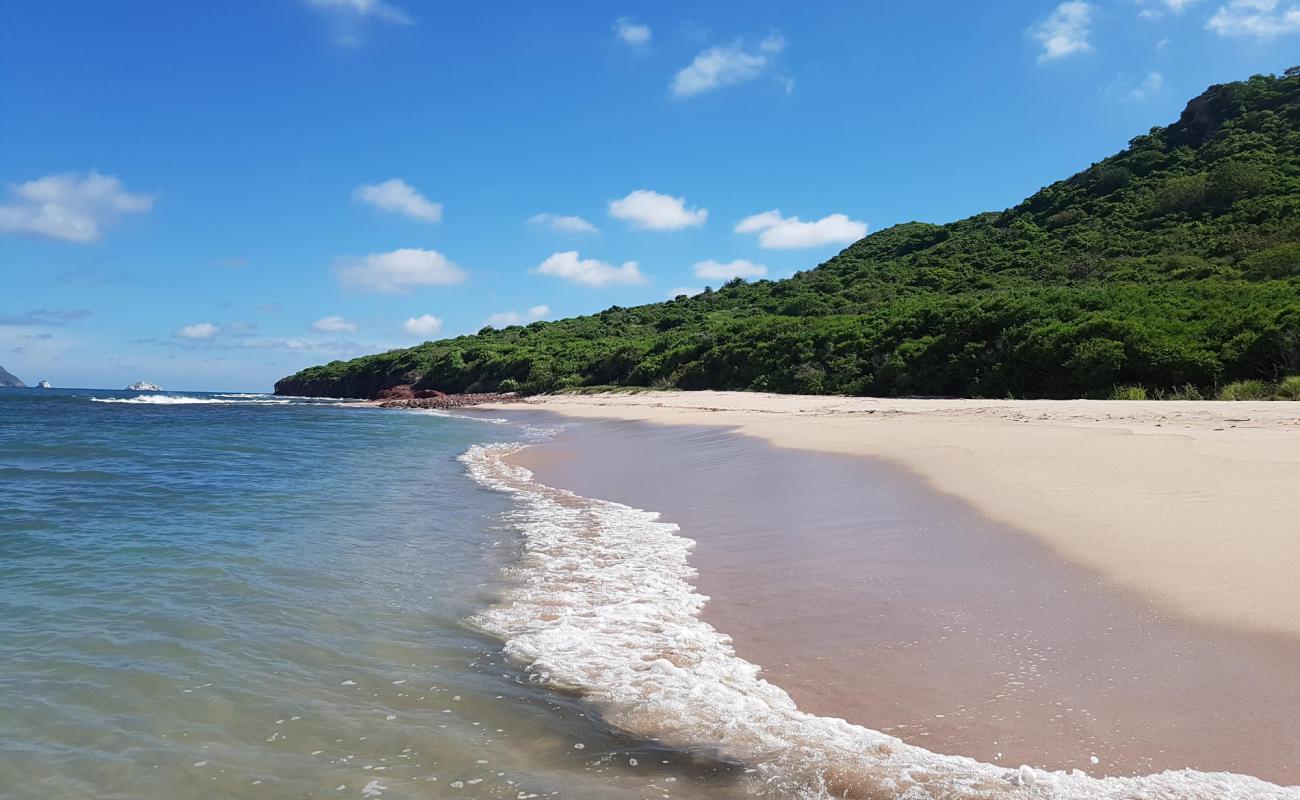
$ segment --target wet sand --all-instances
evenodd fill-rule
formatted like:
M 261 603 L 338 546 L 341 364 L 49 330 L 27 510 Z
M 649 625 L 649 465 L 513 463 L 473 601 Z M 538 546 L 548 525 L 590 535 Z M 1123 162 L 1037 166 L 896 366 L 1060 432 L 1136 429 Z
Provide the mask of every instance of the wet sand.
M 803 709 L 876 728 L 928 749 L 1010 766 L 1021 764 L 1110 775 L 1133 775 L 1184 767 L 1245 773 L 1283 784 L 1300 783 L 1295 710 L 1300 702 L 1300 639 L 1197 625 L 1154 608 L 1143 596 L 1117 589 L 1099 575 L 1069 563 L 1023 532 L 990 520 L 964 501 L 942 494 L 887 462 L 777 448 L 719 427 L 675 427 L 616 421 L 570 421 L 560 439 L 514 456 L 547 484 L 660 512 L 698 542 L 693 558 L 699 590 L 712 598 L 704 618 L 733 637 L 739 655 L 763 666 L 765 676 L 788 691 Z M 555 419 L 543 411 L 510 412 L 513 418 Z
M 780 447 L 883 459 L 914 474 L 939 491 L 961 498 L 988 516 L 1038 539 L 1063 558 L 1104 576 L 1109 584 L 1137 593 L 1167 611 L 1201 623 L 1300 638 L 1300 500 L 1300 402 L 1025 401 L 813 397 L 740 392 L 666 391 L 629 395 L 548 396 L 530 401 L 566 416 L 639 420 L 674 425 L 725 425 Z

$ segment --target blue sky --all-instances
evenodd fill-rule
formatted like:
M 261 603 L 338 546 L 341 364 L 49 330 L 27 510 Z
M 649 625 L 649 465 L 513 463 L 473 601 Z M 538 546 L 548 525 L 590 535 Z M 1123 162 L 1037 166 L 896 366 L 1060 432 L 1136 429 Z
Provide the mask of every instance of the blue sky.
M 943 222 L 1007 205 L 1119 149 L 1153 125 L 1168 124 L 1206 86 L 1300 63 L 1300 6 L 1292 0 L 1092 0 L 1088 2 L 526 3 L 377 0 L 226 0 L 220 3 L 11 1 L 0 5 L 0 327 L 0 364 L 30 383 L 116 388 L 141 378 L 175 389 L 261 390 L 301 367 L 521 320 L 552 319 L 652 301 L 739 275 L 781 277 L 823 261 L 863 233 L 908 220 Z

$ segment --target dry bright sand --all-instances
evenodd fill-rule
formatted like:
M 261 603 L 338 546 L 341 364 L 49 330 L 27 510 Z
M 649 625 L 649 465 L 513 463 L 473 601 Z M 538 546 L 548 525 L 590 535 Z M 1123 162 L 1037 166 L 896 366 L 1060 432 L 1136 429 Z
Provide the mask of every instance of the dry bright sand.
M 532 401 L 560 414 L 684 425 L 724 425 L 778 446 L 882 458 L 909 469 L 937 489 L 968 501 L 987 515 L 1041 539 L 1063 557 L 1168 611 L 1198 622 L 1240 630 L 1300 637 L 1300 403 L 1274 402 L 997 401 L 815 397 L 733 392 L 655 392 L 651 393 L 545 397 Z

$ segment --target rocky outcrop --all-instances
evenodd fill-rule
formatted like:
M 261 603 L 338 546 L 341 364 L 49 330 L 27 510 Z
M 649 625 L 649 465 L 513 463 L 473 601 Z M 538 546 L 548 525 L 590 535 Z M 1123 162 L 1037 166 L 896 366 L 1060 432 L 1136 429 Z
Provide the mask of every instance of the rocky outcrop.
M 438 396 L 426 397 L 416 397 L 385 400 L 378 405 L 383 408 L 407 408 L 442 409 L 466 407 L 488 403 L 514 403 L 523 402 L 524 398 L 514 393 L 443 394 L 438 392 Z
M 0 367 L 0 388 L 24 388 L 26 385 L 20 379 L 8 372 L 2 367 Z
M 447 396 L 445 392 L 429 389 L 414 389 L 410 384 L 403 384 L 380 390 L 373 399 L 382 400 L 400 400 L 423 399 L 432 399 Z
M 152 383 L 144 381 L 137 381 L 127 386 L 125 390 L 128 391 L 151 391 L 158 392 L 163 391 L 161 387 Z

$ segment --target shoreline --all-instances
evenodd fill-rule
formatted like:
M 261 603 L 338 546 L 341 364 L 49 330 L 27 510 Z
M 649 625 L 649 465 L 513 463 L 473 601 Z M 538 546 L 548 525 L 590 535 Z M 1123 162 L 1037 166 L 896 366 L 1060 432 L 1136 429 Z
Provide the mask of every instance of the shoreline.
M 635 420 L 659 424 L 726 427 L 779 447 L 876 458 L 898 465 L 939 491 L 968 502 L 986 516 L 1028 534 L 1065 559 L 1102 577 L 1108 584 L 1188 621 L 1240 632 L 1300 636 L 1300 538 L 1295 535 L 1293 490 L 1300 485 L 1300 405 L 1282 402 L 1046 401 L 918 400 L 790 396 L 728 392 L 659 392 L 633 395 L 575 395 L 534 398 L 527 405 L 478 406 L 483 409 L 538 408 L 571 417 Z
M 705 748 L 753 768 L 761 785 L 816 789 L 817 796 L 892 797 L 910 789 L 920 796 L 1018 797 L 1029 783 L 1041 797 L 1153 798 L 1300 797 L 1289 756 L 1291 680 L 1299 653 L 1291 642 L 1280 660 L 1242 654 L 1237 646 L 1251 637 L 1218 636 L 1184 652 L 1149 646 L 1144 631 L 1100 643 L 1093 634 L 1110 630 L 1112 617 L 1083 621 L 1055 616 L 1060 604 L 1034 610 L 1043 588 L 1056 589 L 1052 574 L 1013 603 L 1001 603 L 999 587 L 976 582 L 999 606 L 1031 608 L 1033 634 L 1047 626 L 1077 641 L 1085 670 L 1127 652 L 1135 657 L 1110 674 L 1128 687 L 1092 685 L 1092 698 L 1117 695 L 1110 705 L 1140 724 L 1136 738 L 1100 729 L 1065 731 L 1086 749 L 1066 762 L 1053 756 L 1023 758 L 1026 749 L 995 753 L 889 728 L 891 720 L 839 713 L 856 698 L 904 705 L 938 687 L 946 693 L 939 701 L 972 700 L 967 722 L 982 719 L 988 697 L 966 697 L 970 677 L 1003 679 L 957 653 L 942 666 L 959 678 L 955 687 L 860 659 L 889 652 L 880 643 L 910 647 L 909 633 L 935 627 L 933 615 L 882 627 L 835 593 L 846 571 L 870 562 L 880 551 L 860 546 L 858 562 L 840 558 L 845 541 L 800 539 L 809 527 L 782 525 L 772 511 L 820 481 L 816 476 L 785 498 L 753 485 L 753 474 L 739 475 L 726 496 L 709 480 L 718 443 L 777 484 L 817 471 L 862 485 L 854 460 L 811 453 L 784 453 L 720 427 L 663 426 L 602 420 L 568 426 L 558 439 L 533 447 L 477 447 L 464 457 L 476 479 L 521 500 L 512 518 L 526 545 L 502 601 L 485 612 L 485 629 L 506 640 L 506 652 L 551 687 L 582 693 L 614 727 L 677 749 Z M 1091 709 L 1049 708 L 1086 673 L 1062 673 L 1052 686 L 1031 681 L 1055 670 L 1039 662 L 1010 677 L 1031 679 L 1023 698 L 1043 710 L 1091 713 Z M 988 654 L 1070 656 L 1012 624 L 1001 630 L 1020 642 L 970 641 Z M 935 570 L 924 547 L 908 570 L 896 559 L 879 560 L 876 573 L 898 573 L 903 583 L 932 570 L 930 587 L 948 585 L 952 570 Z M 994 727 L 1015 732 L 1032 748 L 1046 718 L 1006 708 Z M 750 590 L 717 582 L 720 553 L 741 551 Z M 787 566 L 804 561 L 823 582 L 789 603 Z M 749 636 L 757 631 L 788 642 L 795 663 L 775 663 Z M 1161 709 L 1159 697 L 1133 709 L 1126 701 L 1148 691 L 1182 696 L 1182 708 Z M 792 666 L 825 687 L 820 707 L 789 677 Z M 913 515 L 893 515 L 892 524 L 907 548 L 916 540 Z M 830 665 L 816 646 L 846 642 L 861 646 Z M 1204 678 L 1227 679 L 1226 694 L 1202 692 L 1188 666 Z M 549 412 L 512 408 L 508 418 L 526 424 L 553 418 Z M 1198 657 L 1223 647 L 1231 657 L 1202 671 Z M 1003 537 L 1012 551 L 1041 549 L 1032 540 L 1018 534 Z M 878 462 L 871 468 L 894 475 L 892 483 L 917 485 L 915 479 Z M 986 535 L 958 524 L 946 530 L 973 541 Z M 1156 669 L 1141 676 L 1127 674 L 1127 666 L 1144 660 Z M 898 501 L 907 509 L 931 490 L 921 487 Z M 1250 701 L 1235 709 L 1232 693 L 1254 692 Z M 890 691 L 912 683 L 921 691 L 895 697 Z M 965 568 L 963 553 L 950 553 L 949 567 Z M 1160 719 L 1147 726 L 1142 708 L 1158 710 Z M 944 602 L 963 599 L 973 584 L 968 582 Z M 710 521 L 733 525 L 721 540 Z M 1111 758 L 1141 744 L 1126 764 Z M 813 506 L 840 516 L 838 504 L 821 502 Z M 1269 677 L 1253 674 L 1251 661 L 1268 666 Z M 907 616 L 914 606 L 905 596 L 895 606 Z M 686 514 L 689 497 L 706 517 Z M 1059 560 L 1030 554 L 1038 567 Z

